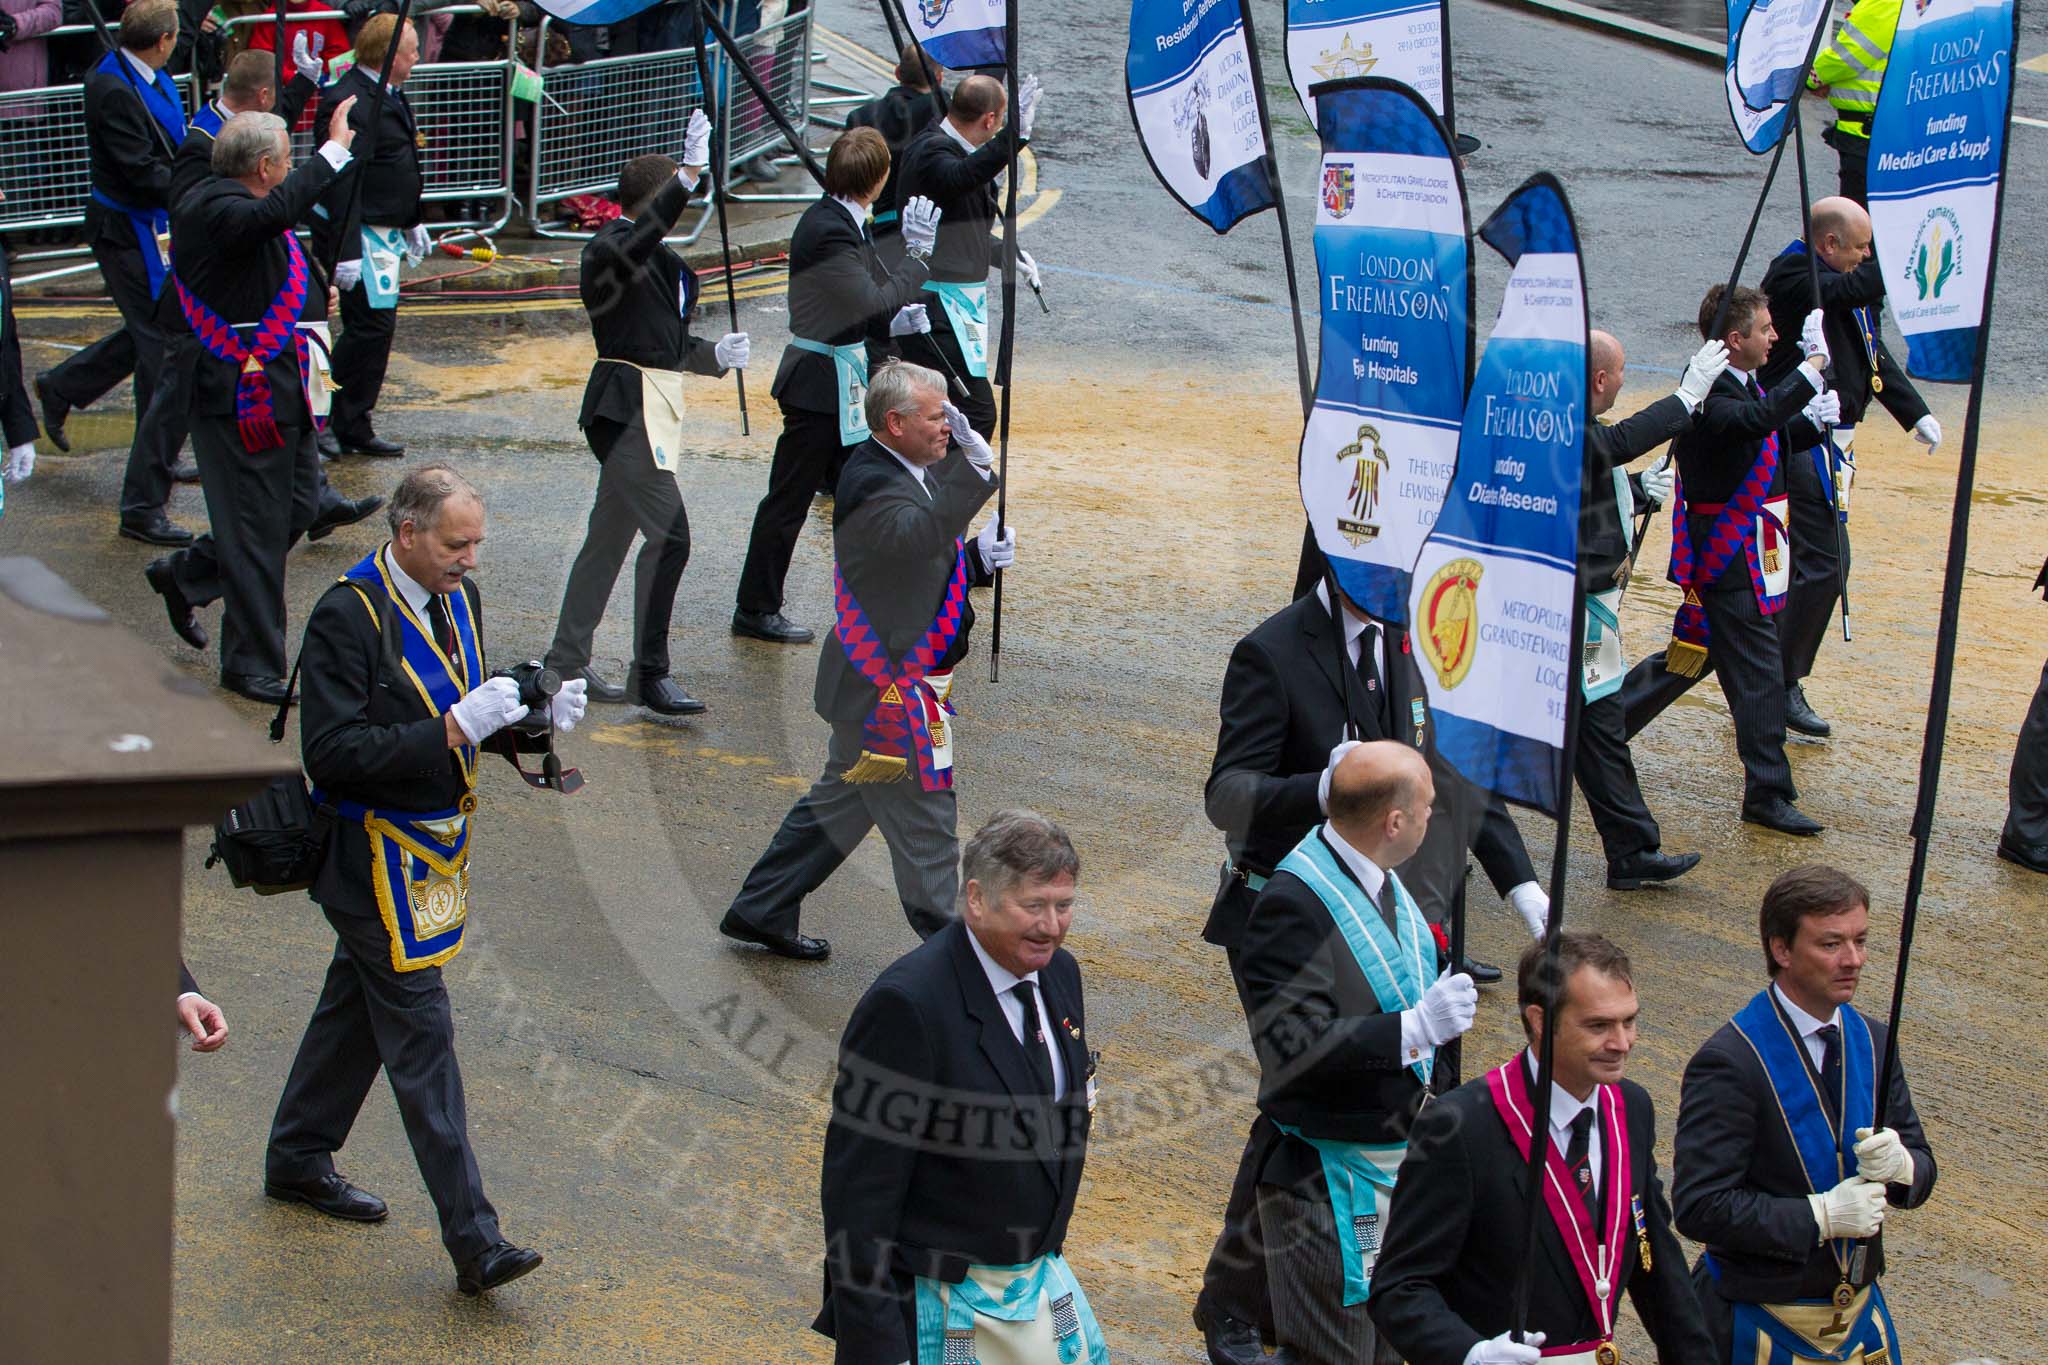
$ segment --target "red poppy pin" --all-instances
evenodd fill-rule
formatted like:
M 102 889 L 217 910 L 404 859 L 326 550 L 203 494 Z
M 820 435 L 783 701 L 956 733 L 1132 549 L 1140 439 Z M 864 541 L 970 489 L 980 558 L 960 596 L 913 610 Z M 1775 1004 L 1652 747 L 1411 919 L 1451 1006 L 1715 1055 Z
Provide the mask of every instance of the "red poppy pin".
M 1446 932 L 1441 924 L 1431 924 L 1430 927 L 1439 955 L 1448 957 L 1450 950 L 1450 944 Z

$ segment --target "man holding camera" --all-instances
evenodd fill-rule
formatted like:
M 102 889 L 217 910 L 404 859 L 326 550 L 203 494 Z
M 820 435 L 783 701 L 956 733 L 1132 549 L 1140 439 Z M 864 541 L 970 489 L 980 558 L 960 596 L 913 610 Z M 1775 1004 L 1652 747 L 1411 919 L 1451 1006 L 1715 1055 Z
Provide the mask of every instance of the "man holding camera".
M 335 812 L 334 831 L 310 891 L 337 933 L 336 951 L 279 1103 L 266 1154 L 265 1193 L 348 1221 L 382 1221 L 387 1206 L 335 1172 L 333 1163 L 381 1066 L 387 1073 L 464 1295 L 473 1296 L 530 1272 L 543 1258 L 502 1238 L 471 1148 L 447 994 L 439 968 L 461 949 L 467 914 L 470 820 L 477 807 L 477 766 L 484 749 L 507 755 L 540 747 L 512 728 L 528 716 L 518 681 L 486 673 L 480 623 L 480 594 L 470 578 L 484 534 L 484 509 L 477 491 L 445 464 L 416 469 L 401 482 L 387 510 L 393 539 L 350 569 L 313 609 L 301 654 L 303 763 L 317 803 Z M 584 712 L 581 680 L 565 684 L 547 705 L 553 727 L 568 731 Z

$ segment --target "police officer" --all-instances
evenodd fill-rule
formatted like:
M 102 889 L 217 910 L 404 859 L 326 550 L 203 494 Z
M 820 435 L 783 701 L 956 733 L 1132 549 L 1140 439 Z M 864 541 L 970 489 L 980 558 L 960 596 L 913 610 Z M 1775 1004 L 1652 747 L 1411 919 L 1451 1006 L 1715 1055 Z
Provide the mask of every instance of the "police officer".
M 1826 94 L 1837 120 L 1822 136 L 1838 153 L 1840 194 L 1860 204 L 1865 203 L 1871 123 L 1898 21 L 1902 0 L 1857 0 L 1831 41 L 1818 52 L 1807 79 L 1809 88 Z

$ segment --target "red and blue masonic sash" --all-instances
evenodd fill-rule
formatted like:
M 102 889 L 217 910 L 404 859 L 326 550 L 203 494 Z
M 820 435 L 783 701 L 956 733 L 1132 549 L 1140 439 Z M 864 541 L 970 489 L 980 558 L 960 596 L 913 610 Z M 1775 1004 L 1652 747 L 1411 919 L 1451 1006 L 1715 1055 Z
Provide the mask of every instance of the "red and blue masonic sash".
M 302 383 L 308 366 L 307 343 L 297 327 L 309 290 L 309 271 L 297 239 L 289 232 L 283 234 L 289 261 L 285 282 L 254 330 L 254 343 L 245 342 L 239 331 L 173 276 L 181 311 L 196 337 L 213 357 L 237 366 L 236 421 L 243 448 L 252 452 L 280 447 L 284 440 L 276 422 L 272 388 L 264 367 L 289 345 L 293 345 Z
M 891 781 L 906 775 L 912 758 L 924 791 L 945 791 L 952 787 L 951 764 L 939 765 L 937 747 L 945 741 L 933 731 L 952 710 L 929 680 L 959 633 L 966 599 L 968 573 L 964 543 L 956 540 L 955 566 L 936 618 L 900 664 L 892 664 L 885 648 L 835 562 L 834 585 L 836 611 L 835 634 L 849 662 L 877 691 L 879 700 L 864 724 L 862 757 L 843 777 L 848 783 Z

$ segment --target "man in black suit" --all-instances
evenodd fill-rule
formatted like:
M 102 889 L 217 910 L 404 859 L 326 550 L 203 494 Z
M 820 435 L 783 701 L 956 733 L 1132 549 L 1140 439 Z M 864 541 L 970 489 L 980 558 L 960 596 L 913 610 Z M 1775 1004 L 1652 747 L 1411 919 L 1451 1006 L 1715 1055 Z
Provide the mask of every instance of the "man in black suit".
M 1422 847 L 1435 795 L 1429 764 L 1418 750 L 1380 739 L 1353 747 L 1334 767 L 1329 786 L 1329 818 L 1286 855 L 1253 906 L 1235 957 L 1261 1073 L 1258 1119 L 1252 1137 L 1263 1158 L 1254 1175 L 1275 1337 L 1282 1351 L 1303 1365 L 1400 1365 L 1376 1334 L 1366 1309 L 1386 1203 L 1414 1117 L 1428 1097 L 1436 1049 L 1467 1032 L 1476 1012 L 1477 988 L 1466 974 L 1444 970 L 1430 926 L 1392 869 Z
M 1793 1356 L 1833 1358 L 1859 1345 L 1874 1358 L 1898 1360 L 1897 1339 L 1877 1280 L 1884 1268 L 1881 1228 L 1888 1207 L 1915 1209 L 1930 1197 L 1936 1180 L 1936 1162 L 1914 1109 L 1901 1063 L 1881 1107 L 1876 1096 L 1887 1032 L 1851 1004 L 1867 956 L 1868 892 L 1855 878 L 1825 865 L 1808 865 L 1780 874 L 1764 895 L 1758 928 L 1771 983 L 1702 1046 L 1684 1070 L 1674 1154 L 1674 1203 L 1679 1231 L 1706 1246 L 1693 1278 L 1722 1365 L 1759 1365 Z
M 0 241 L 0 440 L 4 440 L 4 455 L 0 455 L 0 511 L 4 511 L 4 486 L 20 484 L 32 476 L 35 463 L 36 420 L 23 379 L 22 356 L 11 282 L 11 266 L 4 243 Z
M 1675 448 L 1679 477 L 1670 578 L 1685 589 L 1670 645 L 1634 666 L 1622 684 L 1626 739 L 1631 738 L 1709 671 L 1717 674 L 1732 717 L 1745 774 L 1742 820 L 1793 835 L 1816 836 L 1823 827 L 1795 806 L 1797 791 L 1785 753 L 1785 701 L 1776 615 L 1784 604 L 1790 573 L 1784 470 L 1787 454 L 1814 443 L 1839 410 L 1821 375 L 1829 358 L 1819 312 L 1808 313 L 1801 337 L 1807 357 L 1767 393 L 1753 376 L 1778 338 L 1768 301 L 1759 291 L 1738 286 L 1723 311 L 1723 285 L 1708 290 L 1698 312 L 1701 336 L 1713 341 L 1718 320 L 1730 360 Z
M 334 349 L 334 377 L 338 389 L 329 426 L 321 438 L 322 451 L 331 458 L 347 452 L 390 458 L 403 455 L 404 445 L 379 438 L 373 428 L 373 413 L 384 382 L 395 331 L 400 257 L 423 260 L 430 246 L 421 218 L 422 176 L 419 157 L 425 139 L 402 87 L 419 55 L 418 33 L 410 24 L 399 34 L 396 14 L 379 13 L 365 22 L 356 37 L 356 65 L 323 89 L 316 117 L 324 122 L 345 99 L 356 98 L 352 122 L 363 138 L 368 160 L 355 169 L 362 188 L 352 192 L 349 177 L 339 177 L 322 200 L 314 242 L 321 257 L 336 260 L 335 283 L 341 294 L 342 334 Z M 378 72 L 389 61 L 389 81 L 380 108 L 376 92 Z
M 933 62 L 914 39 L 903 43 L 894 71 L 897 83 L 883 94 L 847 113 L 846 127 L 872 127 L 883 135 L 892 159 L 888 179 L 875 202 L 881 207 L 873 213 L 872 234 L 880 260 L 892 271 L 905 257 L 901 240 L 898 185 L 903 158 L 911 140 L 945 116 L 944 69 Z
M 1095 1087 L 1080 969 L 1062 944 L 1071 922 L 1080 863 L 1064 830 L 1038 814 L 1014 809 L 997 812 L 965 845 L 963 914 L 885 970 L 855 1008 L 843 1034 L 824 1149 L 821 1200 L 826 1241 L 824 1302 L 813 1329 L 835 1340 L 837 1365 L 891 1365 L 914 1360 L 996 1359 L 1027 1365 L 1107 1365 L 1108 1353 L 1093 1313 L 1061 1254 L 1085 1162 Z
M 797 932 L 802 901 L 831 875 L 872 827 L 879 825 L 887 842 L 904 913 L 919 937 L 928 937 L 951 921 L 958 892 L 953 753 L 956 725 L 949 703 L 954 669 L 967 654 L 974 615 L 967 588 L 988 583 L 1014 560 L 1014 526 L 997 535 L 994 519 L 968 544 L 968 523 L 998 489 L 991 450 L 944 399 L 944 380 L 935 372 L 899 361 L 878 369 L 865 396 L 865 418 L 873 436 L 850 456 L 834 504 L 836 628 L 822 647 L 814 693 L 814 708 L 832 727 L 824 773 L 784 820 L 720 923 L 720 933 L 799 960 L 823 959 L 830 944 Z
M 2048 873 L 2048 664 L 2044 664 L 2040 681 L 2019 735 L 2009 775 L 2009 810 L 1996 850 L 1999 858 L 2040 873 Z M 2048 562 L 2044 565 L 2033 586 L 2048 598 Z
M 1005 126 L 1006 96 L 1001 80 L 979 73 L 961 80 L 951 95 L 947 115 L 913 139 L 906 150 L 897 188 L 900 206 L 922 197 L 937 205 L 943 221 L 925 289 L 936 296 L 930 338 L 968 391 L 959 403 L 971 424 L 986 439 L 994 435 L 997 411 L 989 378 L 987 280 L 995 258 L 991 229 L 1000 216 L 995 181 L 1007 168 L 1014 144 L 1020 147 L 1030 140 L 1040 96 L 1035 75 L 1023 82 L 1014 126 Z M 1019 268 L 1034 285 L 1038 278 L 1036 265 L 1020 248 Z
M 159 238 L 168 228 L 172 161 L 185 133 L 183 97 L 164 70 L 178 39 L 178 11 L 175 0 L 137 0 L 120 17 L 118 48 L 102 57 L 85 81 L 85 117 L 92 192 L 84 212 L 89 246 L 122 319 L 122 329 L 77 352 L 34 380 L 47 432 L 60 451 L 70 448 L 64 429 L 70 410 L 87 406 L 132 372 L 136 413 L 144 414 L 158 385 L 164 342 L 156 311 L 167 268 Z M 123 479 L 118 528 L 122 536 L 156 545 L 179 546 L 191 543 L 194 534 L 170 521 L 167 511 L 178 447 L 164 433 L 139 427 Z
M 1585 695 L 1573 768 L 1607 856 L 1609 888 L 1627 891 L 1678 877 L 1698 863 L 1699 854 L 1670 855 L 1661 852 L 1661 833 L 1644 800 L 1627 743 L 1620 691 L 1625 674 L 1618 618 L 1628 574 L 1634 512 L 1639 505 L 1651 512 L 1669 499 L 1673 483 L 1666 460 L 1637 475 L 1626 472 L 1625 465 L 1690 429 L 1692 416 L 1728 361 L 1724 343 L 1708 341 L 1689 363 L 1678 390 L 1617 424 L 1597 420 L 1611 409 L 1624 382 L 1626 356 L 1619 340 L 1597 329 L 1589 336 L 1590 410 L 1596 420 L 1587 427 L 1579 534 L 1578 587 L 1586 602 Z
M 1462 891 L 1467 848 L 1474 850 L 1493 883 L 1535 930 L 1549 909 L 1517 828 L 1497 800 L 1488 800 L 1435 759 L 1427 692 L 1404 629 L 1377 622 L 1338 591 L 1342 614 L 1334 620 L 1327 580 L 1261 624 L 1234 647 L 1221 692 L 1218 740 L 1205 794 L 1207 817 L 1225 835 L 1228 856 L 1202 937 L 1225 949 L 1242 1004 L 1245 1000 L 1239 941 L 1256 896 L 1278 865 L 1327 814 L 1328 784 L 1339 759 L 1358 741 L 1390 739 L 1419 749 L 1432 760 L 1436 806 L 1422 850 L 1400 868 L 1405 883 L 1430 923 L 1446 921 Z M 1272 1134 L 1256 1123 L 1240 1161 L 1194 1314 L 1215 1365 L 1239 1365 L 1259 1358 L 1261 1326 L 1272 1321 L 1255 1186 Z M 1467 960 L 1459 968 L 1481 983 L 1499 980 L 1499 968 Z
M 1615 1365 L 1614 1324 L 1625 1290 L 1664 1365 L 1706 1365 L 1712 1347 L 1682 1259 L 1655 1159 L 1655 1116 L 1649 1093 L 1622 1074 L 1636 1038 L 1638 1008 L 1628 957 L 1598 934 L 1565 931 L 1558 941 L 1557 1012 L 1544 1188 L 1533 1247 L 1526 1245 L 1528 1151 L 1535 1129 L 1537 1061 L 1548 1025 L 1545 944 L 1531 943 L 1518 966 L 1518 997 L 1529 1048 L 1421 1111 L 1395 1186 L 1369 1306 L 1384 1339 L 1415 1365 Z M 1526 1262 L 1530 1279 L 1526 1341 L 1514 1339 L 1510 1318 L 1511 1289 Z
M 1793 241 L 1767 268 L 1761 285 L 1775 317 L 1789 319 L 1820 309 L 1824 317 L 1831 387 L 1842 409 L 1827 443 L 1784 451 L 1785 479 L 1791 514 L 1792 579 L 1786 608 L 1779 621 L 1788 726 L 1799 733 L 1823 738 L 1831 726 L 1813 710 L 1803 692 L 1849 569 L 1848 497 L 1854 474 L 1853 438 L 1874 397 L 1917 440 L 1931 449 L 1941 441 L 1940 425 L 1881 339 L 1881 312 L 1886 283 L 1873 251 L 1872 225 L 1867 211 L 1853 199 L 1829 196 L 1811 205 L 1810 215 L 1815 260 L 1809 261 L 1806 241 Z M 1783 380 L 1803 359 L 1797 339 L 1782 335 L 1758 372 L 1768 388 Z
M 528 716 L 512 678 L 488 676 L 482 642 L 479 593 L 472 578 L 485 515 L 477 492 L 448 466 L 430 464 L 405 476 L 387 509 L 394 536 L 327 589 L 308 621 L 302 653 L 302 757 L 317 800 L 337 812 L 330 842 L 310 892 L 336 932 L 338 946 L 280 1099 L 266 1154 L 265 1193 L 349 1221 L 380 1221 L 387 1206 L 334 1172 L 333 1154 L 343 1146 L 381 1066 L 386 1073 L 464 1294 L 473 1296 L 535 1269 L 542 1256 L 504 1240 L 471 1149 L 447 992 L 439 966 L 460 951 L 468 910 L 468 866 L 479 762 L 485 749 L 507 755 L 532 747 L 514 727 Z M 584 688 L 572 680 L 549 703 L 555 729 L 570 730 L 583 713 Z
M 907 205 L 906 257 L 893 274 L 884 269 L 869 237 L 867 216 L 891 169 L 891 157 L 879 132 L 850 128 L 827 152 L 825 194 L 802 214 L 791 238 L 788 298 L 792 339 L 782 358 L 771 391 L 781 407 L 783 428 L 774 452 L 767 491 L 757 508 L 740 577 L 731 632 L 775 643 L 809 643 L 814 633 L 782 615 L 785 582 L 796 540 L 815 492 L 822 485 L 835 488 L 847 451 L 869 437 L 861 399 L 870 368 L 891 353 L 891 337 L 930 326 L 924 306 L 915 304 L 926 277 L 938 219 L 930 204 Z
M 635 703 L 663 716 L 698 714 L 705 706 L 672 678 L 668 637 L 674 601 L 691 550 L 688 516 L 674 473 L 682 442 L 683 371 L 714 377 L 747 364 L 750 348 L 747 333 L 728 333 L 714 344 L 689 332 L 696 294 L 695 275 L 663 239 L 674 227 L 709 158 L 710 125 L 701 110 L 693 110 L 687 124 L 683 166 L 659 154 L 635 158 L 622 168 L 618 191 L 622 215 L 599 231 L 581 253 L 580 287 L 598 350 L 577 420 L 601 467 L 584 543 L 571 569 L 547 662 L 565 677 L 583 676 L 597 700 Z M 589 670 L 593 636 L 636 530 L 646 538 L 635 568 L 633 658 L 623 685 L 608 684 Z

